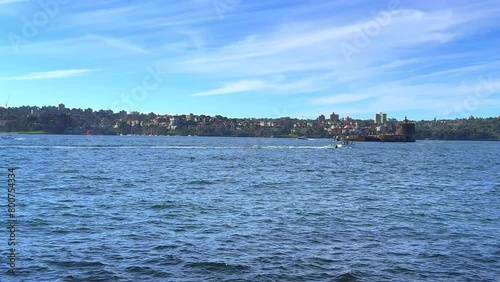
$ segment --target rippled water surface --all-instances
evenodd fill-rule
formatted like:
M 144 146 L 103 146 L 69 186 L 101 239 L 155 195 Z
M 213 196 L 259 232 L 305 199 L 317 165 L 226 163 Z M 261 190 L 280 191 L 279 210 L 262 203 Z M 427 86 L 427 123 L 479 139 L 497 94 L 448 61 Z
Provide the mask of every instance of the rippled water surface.
M 4 227 L 1 233 L 0 281 L 495 281 L 500 275 L 500 142 L 456 142 L 422 141 L 414 143 L 355 143 L 351 148 L 333 149 L 333 140 L 183 137 L 14 135 L 14 139 L 0 139 L 0 156 L 3 178 L 2 206 L 7 206 L 7 167 L 16 166 L 16 231 L 17 273 L 15 277 L 7 275 L 8 233 Z M 7 226 L 8 213 L 3 211 L 0 224 Z

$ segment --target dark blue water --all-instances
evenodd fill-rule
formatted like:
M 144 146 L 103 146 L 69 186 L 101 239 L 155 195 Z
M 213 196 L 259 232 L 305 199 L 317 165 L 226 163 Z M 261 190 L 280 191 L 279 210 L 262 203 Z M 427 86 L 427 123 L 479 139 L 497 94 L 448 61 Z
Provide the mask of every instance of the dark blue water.
M 356 143 L 351 148 L 333 149 L 331 140 L 184 137 L 15 135 L 13 139 L 0 139 L 2 200 L 1 226 L 7 226 L 7 167 L 16 166 L 17 276 L 7 276 L 8 232 L 5 227 L 0 234 L 0 281 L 496 281 L 500 275 L 500 142 L 482 142 L 421 141 L 414 143 Z

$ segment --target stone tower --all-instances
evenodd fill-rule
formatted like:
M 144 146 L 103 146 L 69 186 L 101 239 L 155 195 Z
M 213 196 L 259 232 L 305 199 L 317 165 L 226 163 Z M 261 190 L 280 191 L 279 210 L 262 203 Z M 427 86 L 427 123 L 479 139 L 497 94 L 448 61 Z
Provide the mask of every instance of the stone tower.
M 405 116 L 405 120 L 401 123 L 396 124 L 396 134 L 399 135 L 404 135 L 406 138 L 406 142 L 415 142 L 415 136 L 416 132 L 415 127 L 415 123 L 411 122 Z

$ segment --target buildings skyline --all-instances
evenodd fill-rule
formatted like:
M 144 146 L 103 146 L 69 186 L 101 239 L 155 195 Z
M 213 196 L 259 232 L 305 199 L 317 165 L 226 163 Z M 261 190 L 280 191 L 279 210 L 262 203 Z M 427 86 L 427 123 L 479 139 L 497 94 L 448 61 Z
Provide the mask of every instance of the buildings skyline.
M 148 113 L 136 111 L 127 111 L 123 110 L 119 111 L 114 111 L 110 109 L 96 109 L 88 108 L 84 109 L 80 108 L 69 108 L 63 103 L 58 103 L 57 105 L 35 106 L 8 107 L 0 106 L 0 109 L 6 109 L 29 108 L 29 114 L 34 115 L 39 115 L 44 108 L 46 112 L 56 113 L 66 113 L 67 111 L 78 110 L 82 110 L 86 112 L 102 111 L 112 113 L 125 113 L 128 115 L 155 114 L 155 115 L 184 116 L 192 117 L 196 115 L 192 113 L 186 114 L 180 114 L 168 113 L 166 114 L 150 112 Z M 333 122 L 350 121 L 354 119 L 361 120 L 373 120 L 375 124 L 379 125 L 387 123 L 387 113 L 377 112 L 374 119 L 352 118 L 350 116 L 340 117 L 340 114 L 332 112 L 327 120 L 326 115 L 321 114 L 315 118 L 295 117 L 286 116 L 272 117 L 243 117 L 243 119 L 269 119 L 290 118 L 302 120 L 317 120 L 321 122 L 329 121 Z M 196 114 L 199 116 L 201 115 L 206 116 L 211 116 L 206 114 Z M 220 113 L 213 116 L 222 116 Z M 390 119 L 398 121 L 395 117 Z M 241 118 L 239 117 L 229 117 L 232 118 Z
M 386 134 L 390 135 L 397 134 L 397 127 L 402 124 L 397 119 L 388 118 L 386 124 L 378 124 L 372 119 L 357 119 L 347 116 L 339 119 L 338 114 L 332 113 L 328 120 L 323 114 L 314 119 L 300 119 L 288 117 L 272 118 L 235 118 L 218 115 L 212 116 L 203 114 L 199 115 L 191 113 L 179 115 L 131 112 L 121 111 L 84 109 L 78 108 L 68 108 L 62 103 L 56 106 L 30 107 L 31 106 L 0 108 L 0 132 L 40 132 L 58 134 L 154 135 L 179 135 L 261 137 L 294 137 L 305 136 L 312 137 L 357 136 L 354 140 L 361 140 L 363 136 Z M 500 117 L 485 119 L 471 117 L 467 119 L 423 121 L 411 123 L 417 124 L 422 132 L 419 136 L 425 138 L 470 138 L 482 140 L 496 140 L 500 137 L 494 128 L 498 128 Z M 476 124 L 471 128 L 466 128 L 467 124 Z M 383 117 L 385 113 L 377 112 L 379 116 Z

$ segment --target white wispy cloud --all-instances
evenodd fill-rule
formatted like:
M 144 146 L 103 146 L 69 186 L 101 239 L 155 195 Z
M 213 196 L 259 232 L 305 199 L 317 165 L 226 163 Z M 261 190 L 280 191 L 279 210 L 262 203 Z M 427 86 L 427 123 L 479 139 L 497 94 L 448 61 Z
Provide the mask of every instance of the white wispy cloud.
M 386 83 L 370 88 L 358 89 L 350 93 L 343 93 L 314 98 L 309 100 L 309 104 L 319 106 L 323 106 L 336 105 L 336 109 L 348 115 L 373 113 L 378 111 L 391 112 L 406 110 L 416 110 L 434 113 L 433 115 L 442 117 L 454 111 L 458 108 L 468 108 L 467 104 L 472 102 L 479 107 L 490 107 L 499 103 L 494 101 L 494 98 L 498 98 L 500 94 L 500 79 L 491 76 L 489 77 L 478 77 L 476 81 L 472 81 L 468 83 L 462 83 L 458 82 L 453 84 L 437 83 L 426 83 L 414 85 L 401 83 Z M 356 102 L 364 101 L 362 107 L 357 106 Z
M 367 19 L 361 22 L 342 24 L 343 25 L 333 24 L 325 25 L 323 21 L 288 22 L 279 26 L 270 32 L 249 35 L 241 40 L 222 47 L 220 50 L 209 56 L 195 60 L 196 63 L 220 61 L 227 61 L 276 55 L 292 50 L 301 50 L 313 48 L 319 48 L 322 50 L 328 44 L 328 50 L 339 54 L 338 43 L 351 39 L 366 25 L 373 22 L 373 19 Z M 395 35 L 393 39 L 401 38 L 399 31 L 406 30 L 415 34 L 425 35 L 430 31 L 439 31 L 453 26 L 453 22 L 447 22 L 449 17 L 444 17 L 439 12 L 431 13 L 425 13 L 420 11 L 408 10 L 403 10 L 397 16 L 393 16 L 392 21 L 387 25 L 395 24 L 397 28 L 392 27 L 390 35 Z M 414 39 L 416 38 L 403 37 L 415 42 L 435 40 L 435 35 L 430 34 L 428 39 L 422 38 Z M 420 24 L 425 23 L 429 24 L 436 23 L 432 28 L 426 26 L 415 28 Z
M 233 83 L 229 84 L 223 87 L 207 91 L 195 93 L 191 96 L 209 96 L 229 94 L 244 92 L 252 91 L 261 90 L 268 87 L 265 82 L 257 80 L 246 80 Z
M 102 42 L 108 46 L 116 49 L 125 51 L 129 53 L 136 54 L 150 54 L 151 52 L 136 44 L 134 44 L 125 40 L 111 37 L 107 37 L 94 35 L 90 35 L 85 37 L 85 40 L 94 40 Z
M 136 2 L 138 3 L 121 1 L 120 5 L 110 7 L 107 5 L 100 5 L 102 1 L 89 3 L 82 2 L 76 4 L 85 7 L 80 11 L 65 15 L 65 21 L 68 27 L 83 27 L 90 28 L 94 30 L 105 30 L 126 29 L 132 31 L 137 31 L 147 33 L 151 29 L 166 28 L 183 26 L 187 27 L 193 24 L 210 21 L 218 16 L 212 9 L 207 1 L 188 0 L 169 3 L 166 10 L 158 7 L 156 2 L 150 1 Z
M 22 2 L 26 2 L 29 0 L 0 0 L 0 5 L 5 5 L 15 3 Z
M 331 105 L 347 103 L 351 103 L 365 100 L 374 97 L 374 95 L 372 94 L 368 94 L 356 95 L 355 93 L 351 93 L 349 94 L 338 94 L 326 97 L 316 98 L 310 100 L 310 103 L 314 105 Z
M 249 34 L 240 39 L 212 49 L 201 56 L 197 55 L 174 62 L 175 72 L 203 75 L 210 74 L 222 74 L 224 80 L 228 77 L 247 78 L 303 73 L 310 78 L 321 72 L 337 72 L 337 77 L 316 81 L 327 87 L 331 86 L 332 80 L 347 83 L 369 77 L 377 77 L 381 73 L 374 73 L 376 65 L 396 69 L 419 63 L 414 57 L 420 47 L 431 48 L 445 44 L 464 35 L 459 31 L 463 25 L 470 24 L 476 17 L 459 10 L 447 10 L 424 11 L 412 9 L 401 9 L 397 14 L 393 15 L 388 25 L 381 27 L 381 32 L 376 36 L 370 37 L 367 46 L 359 49 L 359 53 L 347 60 L 340 46 L 344 44 L 355 44 L 354 40 L 359 32 L 366 25 L 374 22 L 374 18 L 366 18 L 360 21 L 344 23 L 333 22 L 329 23 L 322 20 L 316 20 L 289 22 L 266 31 Z
M 106 58 L 124 56 L 130 56 L 151 55 L 151 51 L 125 38 L 112 37 L 108 36 L 103 36 L 92 34 L 87 34 L 76 37 L 69 37 L 53 40 L 47 40 L 35 42 L 30 42 L 23 46 L 23 55 L 49 56 L 56 57 L 77 57 L 97 58 L 104 57 Z M 67 47 L 71 45 L 71 49 Z
M 34 72 L 24 75 L 19 76 L 15 76 L 3 78 L 3 80 L 19 81 L 28 80 L 38 80 L 55 79 L 68 78 L 73 77 L 80 76 L 93 71 L 94 70 L 88 69 L 72 69 L 70 70 L 61 70 L 41 72 Z
M 278 95 L 283 94 L 301 94 L 319 91 L 327 89 L 322 81 L 324 81 L 332 78 L 333 74 L 331 73 L 325 73 L 327 74 L 312 76 L 308 76 L 300 78 L 291 78 L 283 75 L 267 76 L 265 81 L 261 79 L 249 80 L 242 80 L 230 83 L 218 88 L 193 94 L 192 96 L 211 96 L 244 92 L 256 92 L 264 90 L 269 94 L 274 94 Z

